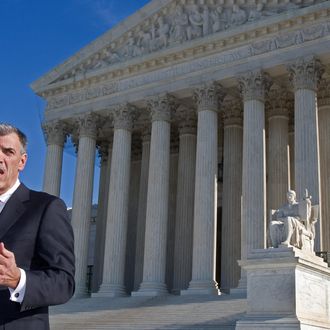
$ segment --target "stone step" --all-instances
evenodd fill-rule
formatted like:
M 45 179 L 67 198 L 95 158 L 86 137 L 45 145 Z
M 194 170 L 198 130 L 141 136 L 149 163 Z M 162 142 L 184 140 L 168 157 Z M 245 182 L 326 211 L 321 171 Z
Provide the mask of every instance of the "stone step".
M 74 299 L 64 305 L 52 307 L 50 311 L 51 330 L 77 330 L 84 329 L 88 330 L 101 329 L 137 330 L 194 329 L 235 329 L 236 321 L 242 317 L 246 310 L 246 299 L 240 296 L 234 296 L 226 295 L 206 297 L 200 296 L 177 296 L 170 295 L 166 296 L 150 298 L 146 297 L 101 298 Z

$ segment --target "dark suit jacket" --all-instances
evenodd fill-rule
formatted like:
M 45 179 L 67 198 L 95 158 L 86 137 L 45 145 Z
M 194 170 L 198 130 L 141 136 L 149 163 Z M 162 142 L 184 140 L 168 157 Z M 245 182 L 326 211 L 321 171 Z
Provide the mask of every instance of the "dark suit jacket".
M 69 221 L 65 204 L 57 197 L 44 193 L 30 190 L 21 184 L 8 201 L 0 215 L 0 242 L 4 242 L 6 248 L 15 254 L 17 266 L 26 271 L 26 290 L 22 304 L 11 302 L 8 288 L 0 286 L 0 330 L 40 330 L 49 329 L 48 306 L 64 303 L 74 294 L 74 253 L 73 232 Z

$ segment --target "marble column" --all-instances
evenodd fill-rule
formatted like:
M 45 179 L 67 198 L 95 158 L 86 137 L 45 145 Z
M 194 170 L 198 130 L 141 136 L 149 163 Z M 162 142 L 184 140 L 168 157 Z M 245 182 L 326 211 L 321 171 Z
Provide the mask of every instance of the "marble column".
M 295 168 L 294 155 L 294 109 L 294 102 L 290 105 L 289 118 L 289 138 L 288 136 L 289 142 L 289 163 L 290 173 L 289 171 L 290 177 L 289 181 L 290 183 L 290 189 L 295 190 L 295 180 L 294 182 L 295 177 L 295 173 L 294 168 Z
M 285 87 L 274 84 L 269 91 L 269 98 L 267 110 L 268 128 L 267 173 L 267 210 L 273 209 L 277 209 L 286 203 L 286 195 L 290 186 L 289 181 L 289 99 L 290 95 Z
M 64 145 L 66 138 L 66 130 L 63 123 L 56 121 L 54 122 L 48 122 L 42 125 L 43 130 L 47 146 L 47 150 L 43 183 L 43 191 L 56 196 L 60 196 L 60 190 L 62 170 L 63 150 Z
M 195 90 L 195 96 L 197 104 L 198 117 L 197 132 L 196 167 L 195 182 L 194 213 L 193 248 L 192 275 L 192 279 L 189 284 L 188 290 L 181 291 L 181 294 L 219 294 L 218 285 L 215 279 L 216 263 L 216 245 L 217 203 L 218 141 L 218 101 L 223 96 L 220 92 L 220 85 L 211 84 Z
M 305 196 L 305 190 L 308 189 L 308 194 L 312 196 L 312 204 L 316 204 L 320 205 L 320 210 L 322 210 L 320 195 L 321 191 L 320 184 L 320 170 L 319 147 L 318 121 L 317 102 L 317 98 L 316 93 L 321 76 L 324 70 L 319 60 L 312 57 L 307 58 L 300 58 L 295 62 L 289 65 L 288 68 L 290 75 L 290 79 L 294 87 L 295 101 L 295 180 L 297 199 L 300 200 Z M 316 224 L 315 250 L 319 252 L 322 248 L 322 242 L 320 233 L 322 226 L 322 216 L 320 213 L 319 220 Z
M 168 216 L 167 231 L 167 237 L 166 260 L 166 267 L 165 282 L 167 286 L 168 291 L 171 292 L 173 288 L 174 264 L 174 251 L 175 231 L 176 209 L 177 188 L 178 170 L 179 146 L 179 136 L 177 130 L 171 129 L 170 158 L 169 190 Z
M 97 213 L 96 230 L 95 246 L 93 271 L 92 286 L 92 292 L 94 293 L 98 291 L 100 286 L 102 282 L 103 268 L 104 254 L 105 238 L 106 226 L 106 220 L 108 200 L 109 191 L 110 175 L 111 161 L 112 143 L 112 139 L 110 142 L 105 140 L 100 143 L 98 148 L 101 165 L 99 186 L 98 205 Z
M 102 283 L 99 291 L 95 294 L 99 297 L 113 297 L 126 295 L 126 290 L 124 284 L 125 258 L 126 247 L 128 212 L 131 157 L 132 124 L 136 112 L 135 108 L 127 104 L 116 106 L 113 111 L 114 121 L 114 132 L 111 162 L 110 184 L 109 191 L 107 216 L 106 235 Z
M 196 114 L 194 109 L 190 109 L 184 106 L 180 106 L 177 110 L 179 122 L 179 155 L 178 164 L 177 187 L 177 195 L 175 225 L 174 260 L 173 292 L 177 293 L 188 288 L 191 279 L 192 267 L 193 230 L 194 195 L 195 185 L 196 147 L 197 122 L 196 119 Z
M 150 152 L 147 201 L 145 241 L 143 279 L 138 292 L 132 292 L 132 295 L 149 296 L 155 296 L 167 294 L 167 290 L 165 282 L 167 229 L 168 214 L 169 188 L 170 147 L 170 123 L 172 106 L 170 97 L 166 95 L 148 100 L 148 105 L 151 112 L 152 126 Z
M 138 211 L 139 201 L 140 179 L 141 168 L 142 158 L 141 160 L 142 152 L 140 136 L 134 134 L 132 137 L 132 157 L 130 175 L 129 207 L 128 216 L 128 222 L 126 246 L 125 274 L 125 286 L 128 293 L 132 292 L 134 290 L 134 286 L 136 249 Z
M 96 119 L 93 114 L 89 114 L 78 119 L 79 131 L 79 137 L 77 163 L 73 201 L 72 216 L 72 220 L 71 220 L 74 232 L 75 240 L 76 270 L 76 282 L 75 297 L 77 298 L 86 296 L 87 294 L 86 280 L 87 276 L 87 268 L 89 241 L 89 230 L 91 218 L 91 214 L 93 187 L 94 171 L 96 144 Z
M 223 182 L 222 213 L 221 266 L 221 290 L 227 292 L 238 285 L 238 281 L 240 277 L 240 269 L 237 262 L 240 258 L 241 254 L 241 205 L 242 183 L 242 162 L 243 140 L 243 109 L 240 100 L 230 100 L 224 104 L 223 114 L 224 124 L 223 172 Z
M 326 79 L 322 79 L 321 85 L 318 94 L 318 103 L 319 111 L 318 109 L 319 131 L 320 155 L 320 168 L 321 184 L 322 208 L 321 212 L 323 221 L 322 224 L 322 229 L 323 251 L 330 252 L 330 179 L 330 109 L 330 76 Z
M 243 152 L 242 175 L 242 201 L 241 208 L 242 212 L 241 227 L 241 259 L 245 260 L 249 252 L 253 249 L 262 249 L 266 247 L 266 170 L 265 147 L 265 104 L 264 106 L 265 93 L 269 84 L 268 76 L 258 70 L 253 72 L 249 72 L 239 77 L 239 84 L 244 102 L 243 127 Z M 246 286 L 246 274 L 241 271 L 241 278 L 239 284 L 239 288 L 245 290 Z
M 144 248 L 145 244 L 146 213 L 147 199 L 148 176 L 149 170 L 150 146 L 150 139 L 151 133 L 149 125 L 144 128 L 142 134 L 142 150 L 141 171 L 140 175 L 139 198 L 138 205 L 137 226 L 136 249 L 135 261 L 134 282 L 134 291 L 137 291 L 143 279 Z

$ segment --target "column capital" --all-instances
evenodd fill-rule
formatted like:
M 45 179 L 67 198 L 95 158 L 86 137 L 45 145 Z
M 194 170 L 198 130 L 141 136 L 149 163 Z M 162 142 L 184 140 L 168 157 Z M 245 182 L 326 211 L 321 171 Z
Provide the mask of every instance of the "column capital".
M 294 62 L 288 65 L 287 68 L 289 72 L 289 78 L 295 90 L 302 89 L 307 89 L 316 91 L 320 82 L 321 77 L 324 72 L 324 66 L 318 59 L 313 56 L 309 57 L 303 57 L 299 58 Z
M 223 105 L 223 109 L 222 114 L 224 122 L 224 126 L 225 128 L 229 126 L 243 126 L 243 109 L 242 105 L 240 101 L 236 99 L 232 99 L 230 100 L 226 100 Z
M 42 125 L 42 129 L 44 134 L 45 140 L 47 145 L 60 145 L 62 148 L 66 140 L 68 134 L 66 125 L 63 122 L 59 121 L 52 121 L 48 122 L 44 122 Z
M 264 102 L 266 93 L 269 89 L 271 85 L 271 80 L 269 75 L 261 70 L 251 71 L 245 73 L 238 77 L 239 88 L 244 101 L 257 100 Z
M 138 113 L 138 109 L 134 106 L 127 103 L 123 104 L 121 104 L 114 107 L 113 110 L 114 125 L 114 129 L 121 129 L 132 130 L 134 121 L 137 119 Z
M 269 119 L 280 116 L 289 119 L 289 111 L 291 107 L 293 101 L 293 97 L 292 93 L 290 93 L 286 87 L 275 83 L 272 86 L 269 91 L 267 100 L 266 101 L 266 113 Z
M 195 109 L 188 108 L 188 107 L 184 105 L 180 105 L 177 110 L 176 112 L 179 124 L 179 133 L 180 135 L 191 134 L 196 134 L 197 130 L 197 118 Z
M 194 92 L 194 98 L 197 105 L 197 112 L 201 111 L 210 110 L 217 112 L 219 107 L 219 102 L 220 104 L 223 100 L 225 96 L 225 92 L 221 84 L 215 82 L 211 82 L 213 83 L 206 84 L 202 86 L 195 89 Z
M 88 113 L 88 114 L 80 116 L 77 119 L 77 123 L 79 135 L 79 139 L 81 137 L 90 137 L 94 139 L 96 139 L 97 133 L 97 124 L 98 116 L 94 113 Z
M 174 97 L 168 94 L 164 94 L 166 95 L 161 95 L 154 97 L 151 98 L 147 100 L 147 105 L 151 115 L 151 120 L 152 122 L 157 121 L 165 121 L 170 122 L 171 120 L 172 115 L 174 111 L 176 103 Z
M 318 107 L 326 106 L 330 106 L 330 78 L 326 79 L 325 78 L 321 79 L 318 91 Z

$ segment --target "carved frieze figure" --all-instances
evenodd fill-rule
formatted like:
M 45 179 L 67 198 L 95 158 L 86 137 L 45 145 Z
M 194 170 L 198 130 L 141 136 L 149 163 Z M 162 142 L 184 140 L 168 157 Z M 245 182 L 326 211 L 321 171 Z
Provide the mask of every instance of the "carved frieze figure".
M 138 46 L 137 46 L 134 38 L 133 35 L 130 34 L 129 39 L 128 37 L 127 43 L 123 50 L 123 54 L 124 56 L 129 58 L 134 57 L 140 55 L 141 55 L 141 51 Z
M 247 16 L 246 12 L 237 5 L 233 5 L 231 17 L 231 24 L 234 25 L 239 25 L 244 24 L 247 20 Z
M 168 40 L 169 36 L 170 28 L 169 24 L 166 22 L 163 16 L 160 16 L 157 20 L 157 27 L 155 27 L 153 31 L 154 35 L 153 39 L 154 41 L 153 45 L 153 49 L 157 49 L 166 48 L 168 44 Z
M 171 29 L 170 34 L 172 40 L 180 43 L 186 41 L 188 38 L 187 33 L 187 29 L 189 25 L 189 19 L 188 14 L 184 12 L 183 6 L 177 6 L 174 14 L 173 21 Z
M 227 20 L 222 6 L 217 6 L 215 9 L 210 12 L 210 16 L 212 20 L 212 32 L 215 33 L 219 31 L 225 30 L 227 27 Z
M 202 36 L 203 24 L 203 17 L 201 13 L 200 14 L 199 9 L 197 5 L 193 5 L 190 12 L 189 16 L 189 24 L 187 28 L 187 36 L 188 40 L 190 40 L 194 38 L 197 38 Z
M 146 32 L 142 30 L 140 30 L 138 36 L 137 47 L 139 50 L 139 52 L 137 53 L 145 54 L 149 53 L 151 49 L 151 46 L 152 36 L 150 32 Z
M 251 10 L 249 14 L 248 21 L 253 21 L 257 20 L 261 18 L 263 14 L 264 4 L 257 4 L 257 6 L 256 8 Z
M 306 195 L 302 201 L 298 203 L 296 200 L 296 192 L 290 189 L 287 193 L 287 203 L 278 209 L 276 210 L 271 210 L 271 216 L 269 229 L 272 247 L 276 248 L 280 245 L 287 246 L 293 246 L 313 253 L 314 248 L 315 226 L 318 214 L 317 215 L 318 205 L 312 206 L 311 203 L 311 199 L 306 190 Z

